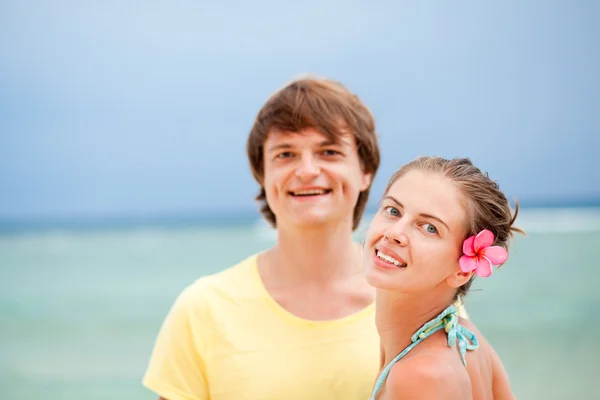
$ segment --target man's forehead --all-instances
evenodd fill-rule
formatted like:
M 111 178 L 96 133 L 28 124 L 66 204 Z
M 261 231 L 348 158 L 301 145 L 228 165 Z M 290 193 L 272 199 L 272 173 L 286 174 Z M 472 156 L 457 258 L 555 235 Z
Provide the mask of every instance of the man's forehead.
M 355 143 L 354 136 L 349 133 L 345 133 L 343 132 L 335 134 L 327 135 L 315 129 L 307 129 L 297 132 L 273 130 L 269 133 L 265 142 L 266 145 L 278 145 L 288 142 L 290 145 L 303 143 L 304 144 L 329 144 L 352 145 Z

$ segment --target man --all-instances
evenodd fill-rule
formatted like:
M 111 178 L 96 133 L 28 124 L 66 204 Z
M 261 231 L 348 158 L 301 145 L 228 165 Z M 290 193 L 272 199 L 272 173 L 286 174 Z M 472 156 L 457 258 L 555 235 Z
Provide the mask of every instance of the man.
M 251 256 L 222 272 L 200 278 L 181 293 L 163 323 L 143 383 L 163 399 L 173 400 L 276 399 L 368 399 L 379 365 L 379 340 L 374 321 L 374 289 L 367 284 L 362 274 L 361 247 L 353 241 L 352 232 L 358 227 L 368 199 L 370 187 L 380 163 L 380 155 L 373 116 L 363 103 L 339 83 L 324 79 L 305 78 L 291 82 L 272 96 L 259 111 L 247 141 L 247 151 L 252 172 L 261 189 L 257 199 L 262 204 L 261 213 L 277 230 L 277 242 L 273 248 Z

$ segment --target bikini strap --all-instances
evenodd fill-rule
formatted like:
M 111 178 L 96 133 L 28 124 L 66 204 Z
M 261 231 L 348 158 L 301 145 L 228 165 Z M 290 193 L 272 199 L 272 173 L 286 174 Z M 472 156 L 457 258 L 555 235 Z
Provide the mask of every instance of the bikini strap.
M 465 355 L 467 350 L 473 350 L 477 348 L 479 344 L 477 338 L 473 333 L 463 326 L 458 324 L 458 309 L 453 305 L 451 305 L 435 318 L 423 325 L 411 338 L 412 343 L 408 346 L 389 363 L 382 371 L 375 384 L 370 400 L 374 400 L 384 383 L 393 365 L 399 360 L 412 350 L 415 346 L 440 329 L 444 329 L 448 337 L 447 343 L 449 347 L 455 347 L 458 341 L 458 346 L 462 361 L 465 366 L 467 365 Z

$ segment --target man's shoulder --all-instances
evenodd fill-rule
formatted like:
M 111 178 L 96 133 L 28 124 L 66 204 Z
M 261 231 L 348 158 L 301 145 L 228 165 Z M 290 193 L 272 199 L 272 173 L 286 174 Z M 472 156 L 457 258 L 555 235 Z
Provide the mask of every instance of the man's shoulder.
M 249 291 L 254 291 L 258 285 L 258 279 L 256 265 L 258 253 L 246 257 L 235 264 L 224 269 L 218 272 L 206 275 L 199 278 L 183 289 L 179 297 L 187 302 L 195 304 L 201 304 L 206 299 L 225 296 L 229 297 L 237 294 L 242 295 Z
M 189 337 L 194 337 L 195 345 L 203 346 L 213 337 L 219 337 L 210 334 L 217 331 L 224 320 L 235 322 L 244 311 L 245 304 L 244 297 L 248 297 L 245 292 L 259 292 L 251 286 L 259 286 L 249 281 L 247 277 L 251 275 L 255 256 L 251 256 L 220 272 L 198 278 L 178 293 L 168 312 L 163 324 L 160 335 L 165 341 L 178 340 L 189 340 Z M 244 289 L 243 285 L 244 279 L 248 288 Z
M 200 277 L 189 286 L 195 287 L 196 286 L 200 287 L 226 285 L 230 285 L 231 283 L 246 282 L 256 274 L 257 262 L 258 253 L 255 253 L 242 259 L 236 263 L 220 271 Z

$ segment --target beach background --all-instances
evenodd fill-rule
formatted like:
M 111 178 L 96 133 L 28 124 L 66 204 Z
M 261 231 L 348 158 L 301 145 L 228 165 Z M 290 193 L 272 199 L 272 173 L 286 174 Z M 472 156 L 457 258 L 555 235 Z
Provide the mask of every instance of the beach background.
M 0 283 L 0 395 L 6 399 L 124 399 L 139 400 L 155 398 L 140 383 L 159 327 L 174 299 L 183 288 L 201 276 L 221 270 L 254 253 L 273 245 L 274 232 L 258 219 L 248 218 L 237 223 L 224 217 L 221 226 L 197 221 L 187 226 L 163 224 L 95 228 L 63 227 L 59 230 L 43 230 L 0 234 L 0 263 L 3 267 Z M 516 238 L 508 263 L 494 273 L 494 279 L 476 281 L 466 303 L 470 316 L 502 357 L 518 399 L 600 398 L 600 383 L 598 379 L 600 324 L 594 314 L 600 305 L 597 268 L 600 255 L 600 208 L 554 209 L 524 209 L 518 224 L 528 231 L 528 236 Z M 362 227 L 357 230 L 356 239 L 361 240 Z
M 477 280 L 466 302 L 471 317 L 502 356 L 519 400 L 600 398 L 600 323 L 594 312 L 600 309 L 600 168 L 595 160 L 600 148 L 600 3 L 596 1 L 465 0 L 460 2 L 308 0 L 300 4 L 269 0 L 246 2 L 75 2 L 67 0 L 0 1 L 0 337 L 0 397 L 4 399 L 156 399 L 140 384 L 160 325 L 177 294 L 197 278 L 221 270 L 274 243 L 274 234 L 261 219 L 254 201 L 258 188 L 248 168 L 244 144 L 256 113 L 272 93 L 295 77 L 309 73 L 340 80 L 366 103 L 376 118 L 381 150 L 381 165 L 372 187 L 369 210 L 355 236 L 359 241 L 390 175 L 400 166 L 420 155 L 469 158 L 498 183 L 511 200 L 518 199 L 523 209 L 518 222 L 529 234 L 515 239 L 508 263 L 489 280 Z

